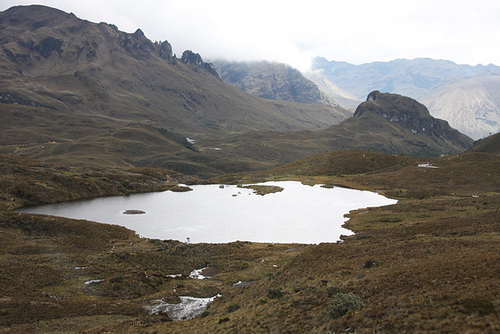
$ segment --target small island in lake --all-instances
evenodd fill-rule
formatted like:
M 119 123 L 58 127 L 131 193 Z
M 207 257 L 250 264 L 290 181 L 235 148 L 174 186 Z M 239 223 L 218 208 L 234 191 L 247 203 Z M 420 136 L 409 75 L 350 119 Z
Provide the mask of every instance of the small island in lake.
M 147 212 L 140 210 L 127 210 L 122 213 L 124 214 L 133 215 L 140 214 L 144 214 Z
M 275 193 L 283 191 L 284 188 L 278 186 L 258 185 L 248 185 L 246 186 L 240 185 L 237 186 L 241 188 L 253 189 L 254 191 L 257 195 L 261 195 L 263 196 L 267 194 Z

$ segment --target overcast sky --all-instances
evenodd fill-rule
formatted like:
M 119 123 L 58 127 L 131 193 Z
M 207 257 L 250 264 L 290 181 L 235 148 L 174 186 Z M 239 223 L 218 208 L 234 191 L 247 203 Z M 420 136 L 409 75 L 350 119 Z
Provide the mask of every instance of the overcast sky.
M 0 12 L 14 5 L 38 3 L 57 8 L 93 22 L 103 22 L 115 24 L 121 31 L 134 32 L 138 27 L 153 41 L 169 40 L 178 56 L 188 49 L 200 54 L 205 59 L 224 58 L 230 60 L 272 60 L 287 63 L 304 71 L 308 67 L 313 56 L 322 56 L 329 60 L 345 61 L 356 64 L 405 58 L 410 59 L 421 57 L 450 60 L 460 64 L 500 64 L 500 1 L 488 0 L 308 0 L 301 1 L 263 0 L 244 1 L 240 0 L 105 0 L 47 0 L 36 2 L 0 0 Z

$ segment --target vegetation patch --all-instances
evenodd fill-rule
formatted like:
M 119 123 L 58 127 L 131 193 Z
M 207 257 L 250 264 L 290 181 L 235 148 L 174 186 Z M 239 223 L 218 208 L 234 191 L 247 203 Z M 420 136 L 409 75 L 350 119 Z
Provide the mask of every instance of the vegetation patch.
M 332 303 L 329 308 L 328 313 L 329 317 L 333 319 L 339 318 L 345 315 L 349 311 L 354 310 L 358 310 L 365 305 L 364 304 L 359 296 L 352 293 L 339 293 L 334 296 Z
M 267 194 L 270 194 L 280 192 L 284 190 L 284 188 L 278 186 L 258 185 L 239 185 L 238 187 L 242 188 L 253 189 L 255 194 L 263 196 Z

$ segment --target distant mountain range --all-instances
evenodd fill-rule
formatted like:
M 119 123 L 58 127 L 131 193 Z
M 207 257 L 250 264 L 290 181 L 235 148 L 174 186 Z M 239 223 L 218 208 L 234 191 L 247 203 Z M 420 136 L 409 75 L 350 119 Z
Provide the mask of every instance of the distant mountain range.
M 443 85 L 431 91 L 422 97 L 420 101 L 426 105 L 435 117 L 448 120 L 451 125 L 475 139 L 481 138 L 500 131 L 500 76 L 482 76 L 465 79 L 452 83 Z
M 408 96 L 418 100 L 427 93 L 443 85 L 472 77 L 492 75 L 500 75 L 500 67 L 494 65 L 482 66 L 458 65 L 450 61 L 444 60 L 435 60 L 427 58 L 419 58 L 411 60 L 399 59 L 387 62 L 375 62 L 358 65 L 354 65 L 346 62 L 329 61 L 324 58 L 318 57 L 313 60 L 313 70 L 321 70 L 321 74 L 340 88 L 352 94 L 358 99 L 364 99 L 371 91 L 376 90 Z
M 481 138 L 500 131 L 500 107 L 497 101 L 500 100 L 500 90 L 496 89 L 498 79 L 500 75 L 500 67 L 491 64 L 487 66 L 480 65 L 474 66 L 456 64 L 450 61 L 422 58 L 410 60 L 402 59 L 386 62 L 376 62 L 358 65 L 335 61 L 329 61 L 323 58 L 315 58 L 313 62 L 313 69 L 317 79 L 310 77 L 318 85 L 322 84 L 323 77 L 331 82 L 342 90 L 351 94 L 357 100 L 363 99 L 371 90 L 400 94 L 414 98 L 427 105 L 432 115 L 449 121 L 452 126 L 475 139 Z
M 450 61 L 426 59 L 405 60 L 401 59 L 389 62 L 379 62 L 357 65 L 342 62 L 328 61 L 323 58 L 315 58 L 313 70 L 301 74 L 296 70 L 284 64 L 263 61 L 257 62 L 240 62 L 214 61 L 215 68 L 224 81 L 251 94 L 268 99 L 316 104 L 320 103 L 341 106 L 348 109 L 355 109 L 369 92 L 373 90 L 399 94 L 415 98 L 426 105 L 433 116 L 447 120 L 453 127 L 475 139 L 481 138 L 500 131 L 500 91 L 497 87 L 500 80 L 500 67 L 493 65 L 481 66 L 458 65 Z

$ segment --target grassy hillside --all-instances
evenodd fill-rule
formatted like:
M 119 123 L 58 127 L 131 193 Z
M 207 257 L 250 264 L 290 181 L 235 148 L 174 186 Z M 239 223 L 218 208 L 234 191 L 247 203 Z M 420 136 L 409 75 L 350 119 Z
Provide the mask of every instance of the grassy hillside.
M 500 133 L 498 133 L 482 139 L 475 142 L 473 148 L 472 146 L 471 151 L 476 152 L 481 152 L 493 154 L 498 155 L 500 155 Z
M 0 332 L 67 331 L 149 333 L 159 332 L 180 333 L 190 332 L 251 333 L 319 333 L 334 332 L 379 333 L 412 332 L 416 333 L 447 332 L 493 333 L 500 330 L 500 302 L 498 272 L 500 236 L 500 176 L 498 156 L 481 153 L 473 153 L 429 159 L 398 157 L 368 151 L 342 150 L 305 159 L 270 171 L 227 175 L 216 181 L 241 183 L 258 180 L 297 179 L 309 183 L 321 183 L 377 190 L 398 199 L 398 204 L 379 208 L 362 209 L 350 213 L 347 226 L 356 233 L 340 244 L 300 245 L 273 245 L 244 242 L 217 245 L 141 239 L 123 228 L 82 221 L 7 212 L 0 213 L 1 273 Z M 48 199 L 38 198 L 38 202 L 50 202 L 56 193 L 63 199 L 79 197 L 72 186 L 55 189 L 60 182 L 61 167 L 13 158 L 3 157 L 4 173 L 15 182 L 48 183 L 54 191 Z M 160 298 L 173 303 L 182 295 L 209 297 L 222 293 L 202 316 L 192 320 L 171 322 L 166 315 L 148 315 L 144 308 Z M 93 181 L 102 180 L 107 186 L 107 193 L 118 192 L 125 180 L 140 182 L 138 171 L 133 173 L 109 169 L 105 172 L 88 168 L 84 171 Z M 196 280 L 188 278 L 190 271 L 208 266 L 210 280 Z M 18 204 L 31 201 L 3 186 L 0 199 L 15 197 Z M 144 180 L 159 176 L 182 177 L 155 170 L 143 170 Z M 68 178 L 85 187 L 83 170 L 71 169 L 76 178 Z M 237 281 L 249 282 L 243 286 L 233 286 Z M 342 306 L 354 307 L 343 313 Z M 168 275 L 183 274 L 175 278 Z M 84 284 L 92 280 L 102 281 Z
M 195 139 L 257 129 L 288 130 L 319 129 L 338 123 L 348 117 L 351 113 L 339 107 L 270 101 L 253 96 L 222 82 L 210 64 L 204 63 L 199 55 L 187 51 L 180 57 L 173 56 L 171 46 L 167 41 L 153 43 L 139 30 L 132 34 L 121 32 L 115 26 L 104 23 L 92 23 L 55 9 L 42 6 L 19 6 L 0 13 L 0 30 L 2 35 L 0 57 L 0 153 L 12 153 L 43 160 L 79 165 L 104 166 L 152 166 L 166 168 L 176 168 L 185 173 L 197 173 L 202 167 L 207 169 L 206 175 L 229 172 L 215 163 L 209 155 L 186 149 L 186 137 Z M 236 159 L 223 163 L 230 166 L 242 164 Z M 125 144 L 123 139 L 130 139 L 131 144 Z M 244 165 L 238 170 L 248 170 Z
M 369 96 L 376 96 L 375 101 L 371 98 L 359 105 L 353 116 L 340 123 L 323 130 L 311 131 L 254 131 L 207 139 L 206 144 L 213 147 L 218 147 L 222 149 L 221 157 L 225 154 L 233 154 L 247 157 L 257 161 L 266 161 L 272 163 L 276 166 L 316 154 L 344 149 L 359 149 L 392 154 L 426 157 L 462 152 L 472 146 L 472 139 L 451 128 L 447 122 L 432 117 L 425 106 L 410 98 L 394 94 L 381 93 L 375 91 Z

